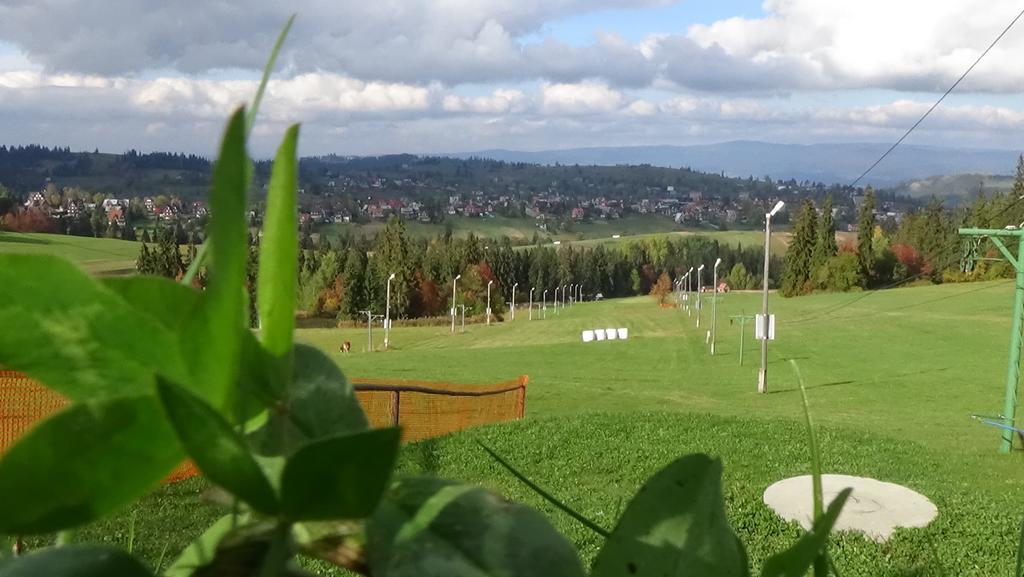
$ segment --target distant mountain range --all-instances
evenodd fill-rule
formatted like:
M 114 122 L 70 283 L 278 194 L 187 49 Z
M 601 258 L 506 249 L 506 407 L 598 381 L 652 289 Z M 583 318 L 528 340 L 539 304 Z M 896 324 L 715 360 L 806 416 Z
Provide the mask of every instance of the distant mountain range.
M 671 167 L 687 167 L 697 170 L 739 177 L 754 176 L 785 180 L 794 179 L 846 184 L 854 180 L 892 145 L 881 143 L 819 144 L 804 145 L 782 144 L 754 141 L 734 141 L 717 144 L 680 146 L 666 145 L 619 147 L 601 147 L 535 151 L 517 151 L 497 149 L 451 154 L 446 156 L 466 158 L 475 156 L 507 161 L 543 164 L 574 164 L 589 165 L 646 164 Z M 894 187 L 908 181 L 939 175 L 978 174 L 1013 174 L 1019 151 L 993 149 L 955 148 L 915 145 L 901 145 L 870 173 L 861 183 L 877 186 Z

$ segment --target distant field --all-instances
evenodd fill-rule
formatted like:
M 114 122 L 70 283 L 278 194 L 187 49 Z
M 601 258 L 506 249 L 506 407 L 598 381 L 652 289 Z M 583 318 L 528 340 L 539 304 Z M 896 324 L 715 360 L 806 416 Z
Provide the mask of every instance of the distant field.
M 576 246 L 610 245 L 663 235 L 701 235 L 716 239 L 722 244 L 762 246 L 764 241 L 763 230 L 735 230 L 721 231 L 703 228 L 698 229 L 682 227 L 667 217 L 641 216 L 632 216 L 610 221 L 581 222 L 574 225 L 572 231 L 549 235 L 537 228 L 532 219 L 488 218 L 473 218 L 457 217 L 449 219 L 445 224 L 406 223 L 407 230 L 414 236 L 433 236 L 443 233 L 449 226 L 456 237 L 465 237 L 471 232 L 481 237 L 496 237 L 507 236 L 513 240 L 530 242 L 535 232 L 542 238 Z M 347 234 L 371 236 L 383 229 L 385 223 L 380 220 L 364 224 L 333 224 L 321 226 L 318 231 L 330 238 Z M 782 255 L 788 245 L 790 232 L 778 231 L 772 234 L 772 252 Z M 837 237 L 840 242 L 856 238 L 852 233 L 838 232 Z
M 91 274 L 104 275 L 128 274 L 135 272 L 135 263 L 138 255 L 140 244 L 136 242 L 113 239 L 71 236 L 55 234 L 0 232 L 0 253 L 53 254 L 63 257 L 73 262 Z

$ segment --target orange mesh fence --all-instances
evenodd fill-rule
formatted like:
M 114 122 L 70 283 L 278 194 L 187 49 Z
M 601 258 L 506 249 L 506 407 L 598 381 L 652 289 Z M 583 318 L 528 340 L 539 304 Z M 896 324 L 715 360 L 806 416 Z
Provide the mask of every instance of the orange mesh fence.
M 522 376 L 514 380 L 490 385 L 463 385 L 424 381 L 373 379 L 353 379 L 352 384 L 372 426 L 400 425 L 403 429 L 402 438 L 406 441 L 415 441 L 446 434 L 474 426 L 523 418 L 524 413 L 527 377 Z
M 402 440 L 414 441 L 443 435 L 478 425 L 520 419 L 524 416 L 527 376 L 522 376 L 514 380 L 490 385 L 463 385 L 424 381 L 365 379 L 352 380 L 357 397 L 372 427 L 403 426 Z M 0 456 L 37 422 L 61 410 L 68 402 L 62 395 L 41 385 L 19 372 L 0 370 Z M 165 483 L 181 480 L 197 475 L 198 471 L 190 461 L 185 461 L 166 478 Z
M 62 395 L 39 384 L 18 372 L 0 370 L 0 455 L 37 422 L 61 410 L 69 402 Z M 189 478 L 198 474 L 197 469 L 189 460 L 179 465 L 163 482 L 173 482 Z

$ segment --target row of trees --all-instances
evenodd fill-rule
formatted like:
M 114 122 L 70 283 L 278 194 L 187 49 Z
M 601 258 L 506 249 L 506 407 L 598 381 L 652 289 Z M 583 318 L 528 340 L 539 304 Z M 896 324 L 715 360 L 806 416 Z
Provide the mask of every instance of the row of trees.
M 621 297 L 648 294 L 663 273 L 673 281 L 701 263 L 709 264 L 721 256 L 725 270 L 731 271 L 723 280 L 736 282 L 735 288 L 753 288 L 761 279 L 753 274 L 763 257 L 760 247 L 724 246 L 706 237 L 658 237 L 635 241 L 620 247 L 551 247 L 514 248 L 508 239 L 484 240 L 471 235 L 460 239 L 447 234 L 429 239 L 410 238 L 402 221 L 393 218 L 374 240 L 343 239 L 337 248 L 321 241 L 314 249 L 302 251 L 300 259 L 300 308 L 319 314 L 336 314 L 342 318 L 358 318 L 363 310 L 383 311 L 385 305 L 387 277 L 394 273 L 391 289 L 392 317 L 426 317 L 448 314 L 454 277 L 462 275 L 455 285 L 459 300 L 478 314 L 485 311 L 488 281 L 491 285 L 491 306 L 496 315 L 506 311 L 514 287 L 516 303 L 527 304 L 532 290 L 534 303 L 552 299 L 556 288 L 575 283 L 582 284 L 585 296 Z

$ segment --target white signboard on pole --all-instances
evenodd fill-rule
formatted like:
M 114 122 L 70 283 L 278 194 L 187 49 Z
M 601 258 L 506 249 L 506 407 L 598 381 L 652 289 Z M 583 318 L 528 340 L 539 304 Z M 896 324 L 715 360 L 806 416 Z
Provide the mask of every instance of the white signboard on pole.
M 757 314 L 755 320 L 755 338 L 758 340 L 764 340 L 764 315 L 760 314 Z M 769 314 L 768 331 L 768 340 L 775 340 L 775 314 Z

